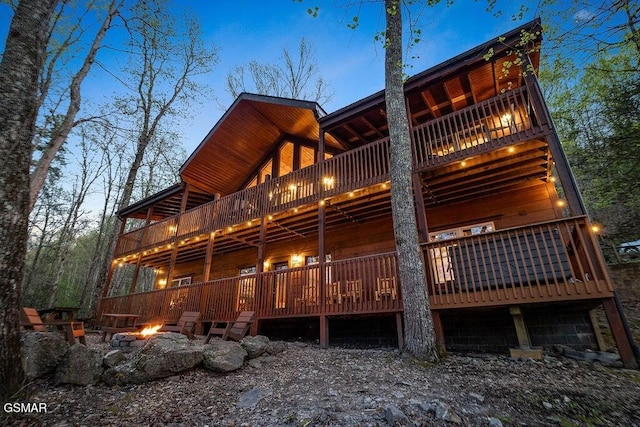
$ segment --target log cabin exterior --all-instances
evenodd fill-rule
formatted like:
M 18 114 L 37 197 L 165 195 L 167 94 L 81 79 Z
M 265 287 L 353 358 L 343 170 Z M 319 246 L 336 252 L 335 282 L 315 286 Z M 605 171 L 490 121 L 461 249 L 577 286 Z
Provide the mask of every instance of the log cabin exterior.
M 232 320 L 243 310 L 257 311 L 257 321 L 252 333 L 276 330 L 284 325 L 311 324 L 322 347 L 329 344 L 348 320 L 387 319 L 396 331 L 398 345 L 402 345 L 402 287 L 398 281 L 390 202 L 389 145 L 383 91 L 327 115 L 315 102 L 241 94 L 182 166 L 180 183 L 119 211 L 122 226 L 99 312 L 136 313 L 143 321 L 176 320 L 183 311 L 200 311 L 203 321 Z M 524 322 L 540 313 L 585 312 L 602 304 L 622 355 L 630 363 L 630 347 L 614 303 L 614 288 L 534 74 L 504 64 L 517 62 L 513 50 L 523 31 L 539 34 L 532 43 L 540 44 L 540 22 L 534 21 L 410 78 L 405 85 L 406 104 L 411 123 L 414 195 L 419 237 L 423 249 L 430 302 L 441 346 L 455 333 L 456 319 L 506 313 L 507 345 L 539 345 Z M 110 295 L 110 281 L 123 269 L 128 269 L 127 293 Z M 140 291 L 141 271 L 153 270 L 153 289 Z M 525 58 L 536 71 L 540 52 L 535 48 Z M 484 55 L 492 49 L 494 54 L 488 61 Z

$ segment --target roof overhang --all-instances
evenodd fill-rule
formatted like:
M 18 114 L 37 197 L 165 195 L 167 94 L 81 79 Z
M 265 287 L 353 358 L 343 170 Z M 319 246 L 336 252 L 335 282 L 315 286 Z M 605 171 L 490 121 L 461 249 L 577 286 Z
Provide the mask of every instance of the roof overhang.
M 539 66 L 539 51 L 542 27 L 539 18 L 509 32 L 415 75 L 406 81 L 404 89 L 412 126 L 417 125 L 492 97 L 499 95 L 502 91 L 518 87 L 524 84 L 522 70 L 517 66 L 508 67 L 504 65 L 516 62 L 516 49 L 524 34 L 535 35 L 531 41 L 534 48 L 528 50 L 528 56 L 536 74 Z M 356 146 L 372 142 L 388 134 L 384 90 L 374 94 L 319 119 L 322 130 L 345 146 Z M 488 57 L 488 52 L 493 52 L 492 56 Z
M 180 169 L 180 175 L 184 181 L 205 191 L 225 195 L 239 190 L 248 177 L 279 144 L 287 138 L 317 143 L 319 136 L 319 128 L 318 119 L 326 114 L 316 102 L 242 93 L 216 124 Z M 324 144 L 337 148 L 341 147 L 330 137 Z

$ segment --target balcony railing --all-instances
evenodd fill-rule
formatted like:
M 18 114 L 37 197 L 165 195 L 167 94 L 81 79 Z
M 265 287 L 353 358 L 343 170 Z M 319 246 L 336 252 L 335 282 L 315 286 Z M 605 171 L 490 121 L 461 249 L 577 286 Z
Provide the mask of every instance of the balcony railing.
M 127 233 L 121 236 L 115 251 L 116 257 L 239 224 L 323 199 L 387 181 L 389 177 L 389 139 L 385 138 L 340 154 L 313 165 L 199 206 L 184 213 Z M 532 112 L 525 88 L 520 88 L 413 128 L 413 139 L 414 169 L 419 170 L 432 167 L 542 134 L 537 118 Z
M 585 217 L 576 217 L 506 230 L 431 243 L 424 245 L 425 260 L 429 263 L 428 284 L 432 308 L 451 308 L 461 306 L 478 306 L 590 298 L 612 294 L 613 290 L 604 262 L 598 251 L 598 246 Z
M 520 87 L 502 95 L 473 105 L 415 127 L 413 131 L 413 139 L 414 169 L 421 169 L 450 162 L 526 139 L 530 139 L 542 134 L 541 120 L 531 106 L 525 87 Z
M 423 246 L 427 265 L 427 284 L 432 309 L 445 309 L 519 304 L 531 302 L 559 301 L 609 297 L 613 295 L 613 288 L 586 217 L 577 217 L 432 243 Z M 183 311 L 200 311 L 205 320 L 234 319 L 241 310 L 255 310 L 260 319 L 311 316 L 398 312 L 403 309 L 395 253 L 380 254 L 324 263 L 324 282 L 320 276 L 320 264 L 229 278 L 190 285 L 102 299 L 101 312 L 132 312 L 141 315 L 142 320 L 177 320 Z

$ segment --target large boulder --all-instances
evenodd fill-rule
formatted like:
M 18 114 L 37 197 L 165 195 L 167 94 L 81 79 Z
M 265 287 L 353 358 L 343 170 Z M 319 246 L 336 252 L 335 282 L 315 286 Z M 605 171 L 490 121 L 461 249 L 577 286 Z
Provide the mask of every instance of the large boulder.
M 54 332 L 47 332 L 25 331 L 21 337 L 21 352 L 23 369 L 28 380 L 54 373 L 60 362 L 69 349 L 69 346 L 60 333 Z
M 57 367 L 56 373 L 54 378 L 56 382 L 80 385 L 87 385 L 94 384 L 98 382 L 104 370 L 102 366 L 103 359 L 102 352 L 97 349 L 90 349 L 79 343 L 72 345 Z
M 202 346 L 192 343 L 185 335 L 174 333 L 165 333 L 149 339 L 145 345 L 129 359 L 124 362 L 106 370 L 102 376 L 102 380 L 108 384 L 143 383 L 155 379 L 167 377 L 193 368 L 202 362 L 203 356 Z
M 259 357 L 264 353 L 268 351 L 270 344 L 270 340 L 265 336 L 259 335 L 254 336 L 245 336 L 241 342 L 242 349 L 243 347 L 247 353 L 249 359 L 253 359 Z
M 207 369 L 217 372 L 228 372 L 236 370 L 242 367 L 247 357 L 247 353 L 243 347 L 238 343 L 231 341 L 224 341 L 216 337 L 208 344 L 204 346 L 203 353 L 203 366 Z

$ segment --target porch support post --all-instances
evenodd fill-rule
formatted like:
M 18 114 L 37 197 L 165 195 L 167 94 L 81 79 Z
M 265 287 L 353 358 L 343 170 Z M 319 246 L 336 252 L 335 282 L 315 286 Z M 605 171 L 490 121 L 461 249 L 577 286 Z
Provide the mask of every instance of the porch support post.
M 556 170 L 565 193 L 570 211 L 572 215 L 586 215 L 586 209 L 579 192 L 578 187 L 569 165 L 568 161 L 559 141 L 555 127 L 548 109 L 543 100 L 542 92 L 539 86 L 536 76 L 532 72 L 527 71 L 524 78 L 525 82 L 533 108 L 538 117 L 546 128 L 546 136 L 551 154 L 556 165 Z M 525 54 L 523 69 L 526 69 L 530 62 L 530 58 Z
M 206 251 L 203 270 L 203 282 L 208 282 L 210 278 L 210 271 L 212 262 L 213 250 L 215 239 L 215 231 L 211 231 L 209 235 Z
M 258 334 L 258 330 L 262 295 L 262 274 L 264 270 L 265 244 L 266 238 L 267 220 L 265 217 L 261 217 L 260 230 L 258 246 L 258 251 L 256 269 L 256 273 L 254 295 L 254 309 L 258 315 L 256 321 L 251 324 L 250 333 L 253 337 Z
M 326 258 L 325 235 L 325 207 L 323 202 L 324 188 L 323 184 L 324 170 L 325 144 L 325 132 L 320 128 L 316 163 L 320 164 L 320 171 L 316 185 L 321 197 L 318 206 L 318 255 L 319 259 L 318 264 L 318 276 L 319 288 L 318 286 L 320 309 L 320 348 L 328 348 L 329 344 L 329 330 L 328 319 L 325 313 L 327 312 L 326 301 Z
M 329 338 L 329 333 L 328 320 L 326 315 L 325 314 L 321 314 L 319 319 L 320 323 L 320 347 L 324 349 L 328 348 Z
M 520 306 L 511 306 L 509 309 L 514 321 L 515 327 L 520 349 L 524 349 L 526 350 L 531 349 L 531 343 L 530 339 L 523 316 Z
M 173 271 L 177 257 L 179 246 L 179 242 L 177 238 L 180 230 L 180 223 L 181 215 L 185 212 L 187 204 L 189 191 L 189 184 L 185 184 L 185 187 L 182 198 L 181 203 L 179 215 L 176 220 L 176 228 L 170 261 L 170 262 L 167 274 L 167 282 L 166 287 L 170 286 L 173 274 Z
M 214 242 L 215 244 L 215 231 L 210 231 L 206 251 L 203 269 L 203 282 L 209 281 L 212 261 Z M 216 219 L 218 210 L 218 203 L 220 196 L 219 192 L 214 195 L 214 206 L 211 220 L 210 224 L 215 224 Z
M 419 238 L 420 243 L 424 243 L 428 242 L 428 227 L 427 223 L 426 210 L 422 193 L 422 186 L 420 177 L 418 172 L 412 174 L 413 191 L 417 218 Z
M 320 130 L 319 141 L 319 145 L 316 162 L 320 164 L 320 171 L 316 185 L 321 198 L 318 204 L 318 264 L 319 298 L 321 310 L 322 314 L 326 312 L 326 258 L 325 235 L 325 207 L 323 202 L 324 190 L 323 182 L 324 172 L 324 155 L 325 151 L 324 140 L 324 131 Z
M 139 275 L 139 273 L 142 261 L 142 252 L 141 250 L 138 254 L 136 265 L 134 273 L 129 291 L 129 295 L 134 293 L 136 288 Z
M 511 357 L 525 357 L 535 359 L 543 359 L 543 352 L 541 348 L 532 348 L 531 342 L 520 306 L 511 306 L 509 309 L 514 321 L 517 336 L 519 344 L 519 348 L 515 349 L 510 349 L 510 353 Z
M 623 364 L 627 368 L 634 369 L 638 369 L 638 363 L 634 356 L 632 345 L 632 338 L 627 335 L 618 306 L 616 304 L 614 298 L 608 298 L 601 301 L 614 338 Z
M 398 313 L 395 313 L 396 324 L 398 343 L 398 347 L 400 351 L 404 351 L 404 346 L 403 325 L 402 323 L 403 315 L 401 312 L 396 312 Z
M 603 338 L 602 334 L 600 330 L 599 323 L 596 313 L 596 309 L 593 309 L 588 312 L 590 320 L 594 334 L 598 347 L 599 351 L 606 351 L 606 345 Z
M 444 355 L 446 352 L 446 346 L 444 336 L 443 327 L 440 314 L 440 310 L 432 310 L 432 315 L 434 326 L 436 340 L 436 344 L 438 348 L 439 355 Z

